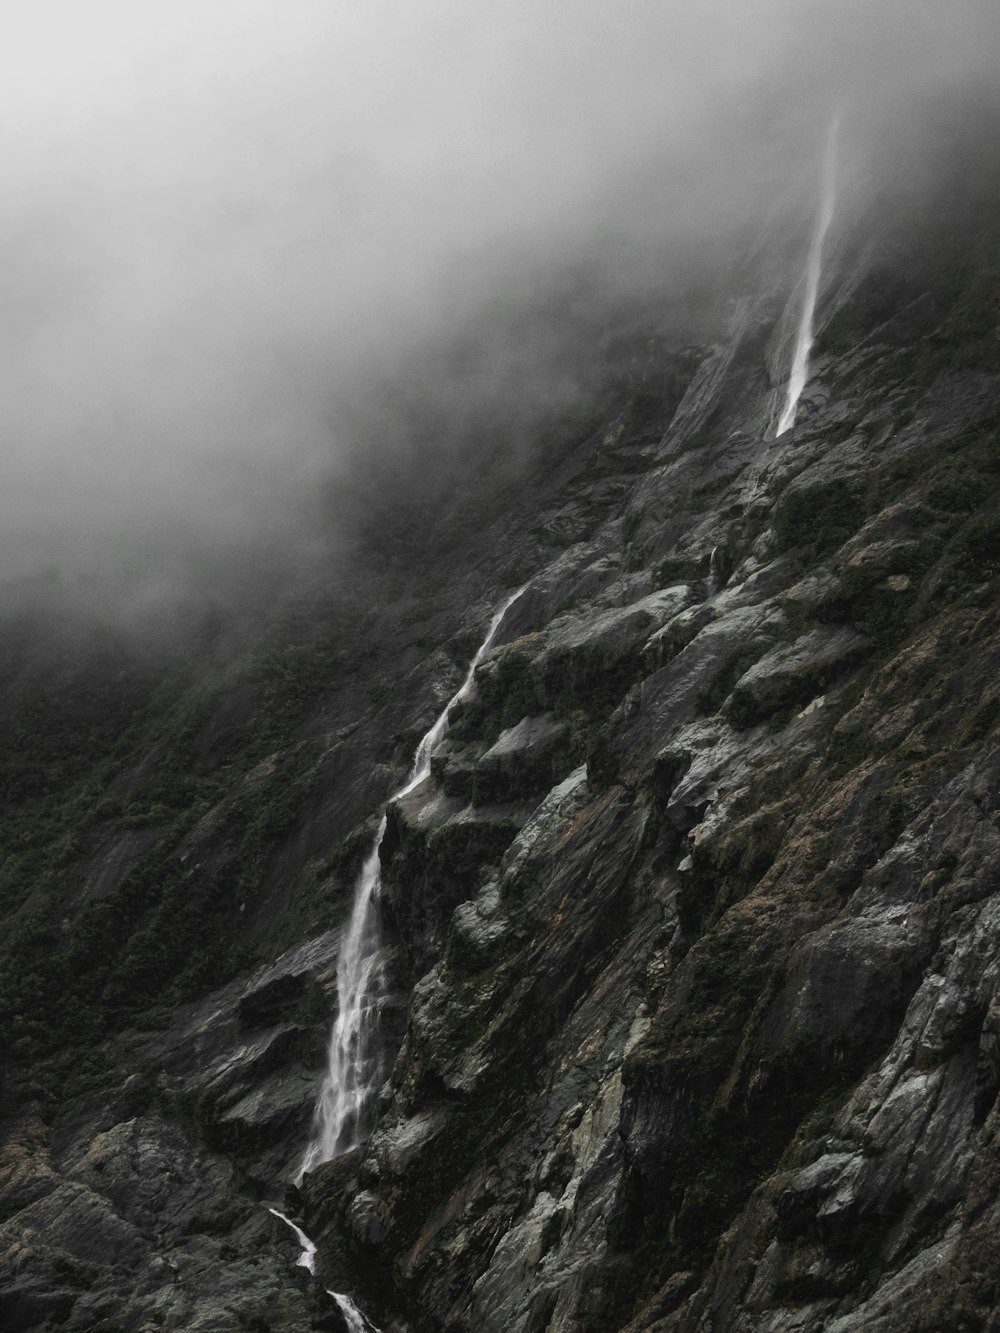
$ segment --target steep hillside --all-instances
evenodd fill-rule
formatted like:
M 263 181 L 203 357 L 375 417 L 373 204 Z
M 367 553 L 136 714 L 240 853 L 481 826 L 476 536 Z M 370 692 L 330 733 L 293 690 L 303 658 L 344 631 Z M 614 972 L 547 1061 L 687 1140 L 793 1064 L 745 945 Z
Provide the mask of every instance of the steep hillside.
M 810 379 L 793 429 L 773 438 L 797 301 L 788 254 L 748 262 L 712 338 L 675 337 L 646 310 L 605 346 L 606 372 L 523 478 L 487 486 L 479 506 L 456 496 L 436 515 L 436 543 L 400 542 L 345 589 L 303 592 L 237 641 L 207 632 L 170 666 L 83 630 L 70 647 L 30 626 L 7 632 L 4 907 L 5 1144 L 0 1157 L 0 1319 L 6 1329 L 345 1329 L 322 1286 L 344 1291 L 391 1333 L 989 1329 L 997 1323 L 1000 851 L 997 728 L 1000 717 L 1000 239 L 992 180 L 956 174 L 943 205 L 836 241 L 824 276 Z M 379 1021 L 389 1072 L 364 1146 L 309 1173 L 285 1204 L 317 1243 L 320 1285 L 292 1266 L 295 1242 L 260 1202 L 280 1203 L 307 1141 L 335 996 L 335 962 L 355 878 L 385 800 L 403 781 L 416 741 L 457 686 L 495 607 L 525 582 L 421 786 L 389 806 L 380 915 L 391 994 Z

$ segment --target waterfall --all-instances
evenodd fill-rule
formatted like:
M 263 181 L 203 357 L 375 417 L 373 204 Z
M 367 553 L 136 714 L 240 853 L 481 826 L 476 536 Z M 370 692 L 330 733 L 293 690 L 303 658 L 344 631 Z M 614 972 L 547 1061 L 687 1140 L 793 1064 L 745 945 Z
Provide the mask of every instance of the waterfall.
M 301 1249 L 300 1255 L 296 1262 L 296 1266 L 304 1267 L 311 1275 L 315 1276 L 315 1264 L 316 1246 L 299 1226 L 284 1214 L 273 1207 L 268 1207 L 267 1211 L 287 1225 L 294 1233 Z
M 814 320 L 821 276 L 824 244 L 834 213 L 836 189 L 837 142 L 839 133 L 840 117 L 838 112 L 831 123 L 824 156 L 820 205 L 808 255 L 803 303 L 797 333 L 785 404 L 775 434 L 777 438 L 794 425 L 797 407 L 808 378 L 809 358 L 813 342 Z
M 368 1110 L 384 1076 L 382 1053 L 378 1044 L 377 1018 L 385 996 L 386 980 L 382 961 L 377 905 L 381 890 L 380 851 L 387 825 L 387 815 L 383 813 L 372 849 L 366 859 L 357 880 L 349 926 L 339 954 L 337 967 L 338 1009 L 328 1047 L 328 1066 L 316 1106 L 313 1135 L 295 1180 L 322 1163 L 350 1151 L 364 1140 Z M 524 586 L 510 596 L 493 617 L 487 633 L 475 655 L 460 686 L 419 743 L 407 783 L 390 797 L 390 803 L 412 792 L 429 774 L 432 755 L 447 732 L 449 711 L 469 690 L 476 670 L 494 640 L 507 611 L 524 592 Z
M 329 1041 L 327 1056 L 327 1070 L 316 1105 L 314 1137 L 308 1146 L 296 1178 L 299 1182 L 306 1171 L 357 1146 L 363 1132 L 363 1116 L 371 1097 L 381 1081 L 381 1060 L 373 1032 L 385 993 L 385 979 L 378 928 L 377 905 L 380 889 L 380 849 L 388 821 L 383 813 L 374 844 L 364 862 L 356 884 L 348 930 L 340 948 L 337 964 L 338 1010 Z
M 378 1329 L 364 1316 L 348 1295 L 325 1289 L 337 1305 L 343 1317 L 349 1333 L 379 1333 Z M 315 1277 L 315 1257 L 317 1247 L 301 1228 L 283 1213 L 272 1207 L 267 1208 L 270 1213 L 288 1226 L 296 1236 L 301 1252 L 295 1266 L 304 1267 L 311 1275 Z
M 316 1106 L 314 1135 L 295 1179 L 298 1183 L 307 1171 L 356 1147 L 365 1137 L 367 1111 L 382 1079 L 382 1057 L 377 1038 L 377 1018 L 385 993 L 385 976 L 381 958 L 377 908 L 380 889 L 380 850 L 387 826 L 387 814 L 383 812 L 373 846 L 366 858 L 356 884 L 350 922 L 338 956 L 337 973 L 339 1006 L 328 1047 L 328 1068 Z M 525 590 L 525 585 L 512 594 L 496 612 L 461 684 L 418 745 L 406 784 L 390 797 L 390 803 L 410 793 L 429 776 L 432 756 L 446 733 L 450 709 L 469 692 L 478 665 L 492 645 L 506 613 Z M 350 1333 L 379 1333 L 348 1295 L 328 1290 Z M 293 1230 L 301 1250 L 297 1263 L 315 1277 L 316 1246 L 300 1227 L 280 1211 L 270 1206 L 267 1210 Z
M 328 1291 L 334 1300 L 344 1318 L 349 1333 L 380 1333 L 366 1318 L 350 1298 L 344 1294 Z

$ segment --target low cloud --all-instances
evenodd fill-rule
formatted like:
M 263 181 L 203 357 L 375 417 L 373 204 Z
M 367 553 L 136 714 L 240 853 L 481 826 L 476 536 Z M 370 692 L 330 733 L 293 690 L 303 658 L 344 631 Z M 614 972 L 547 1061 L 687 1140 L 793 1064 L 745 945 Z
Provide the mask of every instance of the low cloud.
M 527 359 L 502 334 L 480 337 L 474 374 L 428 355 L 458 329 L 523 326 L 523 311 L 576 265 L 604 293 L 678 284 L 709 268 L 738 230 L 762 226 L 773 208 L 803 209 L 825 123 L 836 104 L 849 107 L 845 137 L 854 162 L 911 163 L 913 111 L 945 98 L 993 88 L 1000 22 L 993 3 L 930 4 L 923 0 L 744 0 L 506 3 L 485 10 L 454 0 L 219 0 L 163 6 L 46 0 L 11 20 L 0 65 L 0 142 L 5 162 L 0 211 L 0 554 L 7 581 L 41 573 L 63 582 L 110 571 L 158 593 L 200 568 L 206 578 L 254 553 L 296 563 L 333 538 L 315 497 L 353 484 L 360 450 L 401 449 L 406 420 L 379 431 L 378 393 L 419 364 L 441 370 L 425 392 L 437 415 L 470 411 L 466 396 L 511 394 L 540 413 L 571 390 L 573 374 L 548 327 Z

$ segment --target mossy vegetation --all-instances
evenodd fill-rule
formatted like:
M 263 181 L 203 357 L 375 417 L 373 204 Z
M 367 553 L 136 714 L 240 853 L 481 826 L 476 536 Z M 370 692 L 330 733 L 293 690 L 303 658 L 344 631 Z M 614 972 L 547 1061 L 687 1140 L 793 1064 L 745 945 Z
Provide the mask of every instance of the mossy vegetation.
M 840 546 L 856 532 L 864 515 L 860 501 L 864 491 L 863 478 L 835 474 L 827 477 L 788 487 L 780 497 L 773 513 L 772 524 L 780 549 L 802 547 L 815 559 Z
M 7 769 L 0 828 L 4 856 L 0 871 L 0 908 L 5 924 L 5 945 L 0 962 L 0 1022 L 11 1037 L 10 1056 L 20 1065 L 32 1065 L 34 1091 L 53 1090 L 70 1069 L 77 1084 L 85 1072 L 78 1056 L 129 1024 L 156 1023 L 160 1011 L 249 967 L 255 953 L 240 941 L 239 917 L 263 881 L 270 857 L 291 829 L 310 785 L 316 751 L 296 737 L 296 728 L 336 679 L 344 658 L 331 643 L 277 645 L 248 655 L 224 672 L 205 672 L 184 664 L 145 663 L 121 643 L 111 670 L 107 648 L 83 653 L 69 682 L 42 660 L 34 684 L 7 708 Z M 29 631 L 22 651 L 33 650 Z

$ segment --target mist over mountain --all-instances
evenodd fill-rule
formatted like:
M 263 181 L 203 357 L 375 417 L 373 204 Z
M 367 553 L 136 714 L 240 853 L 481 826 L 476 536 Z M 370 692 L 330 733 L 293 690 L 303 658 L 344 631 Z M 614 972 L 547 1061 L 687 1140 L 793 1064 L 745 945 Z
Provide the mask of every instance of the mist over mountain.
M 997 21 L 991 5 L 728 3 L 572 7 L 509 4 L 485 17 L 457 3 L 329 5 L 310 2 L 137 7 L 104 0 L 86 10 L 50 0 L 11 20 L 0 79 L 5 183 L 0 219 L 2 266 L 3 559 L 6 577 L 111 584 L 105 603 L 156 602 L 255 565 L 290 574 L 340 542 L 335 495 L 368 492 L 383 474 L 424 478 L 474 457 L 482 420 L 508 417 L 522 436 L 566 406 L 593 364 L 592 330 L 638 292 L 684 297 L 672 315 L 681 326 L 691 311 L 690 292 L 717 293 L 719 269 L 766 226 L 806 223 L 817 147 L 833 105 L 847 107 L 844 154 L 859 188 L 905 161 L 913 179 L 934 169 L 921 147 L 940 103 L 992 86 Z M 585 271 L 586 328 L 559 327 L 544 308 Z M 427 455 L 410 410 L 433 422 L 437 448 Z M 385 405 L 394 395 L 408 404 L 401 421 Z
M 44 0 L 7 21 L 0 77 L 0 1329 L 26 1333 L 990 1333 L 1000 1318 L 1000 14 L 994 0 L 641 0 L 472 6 L 453 0 L 182 0 L 170 6 Z

